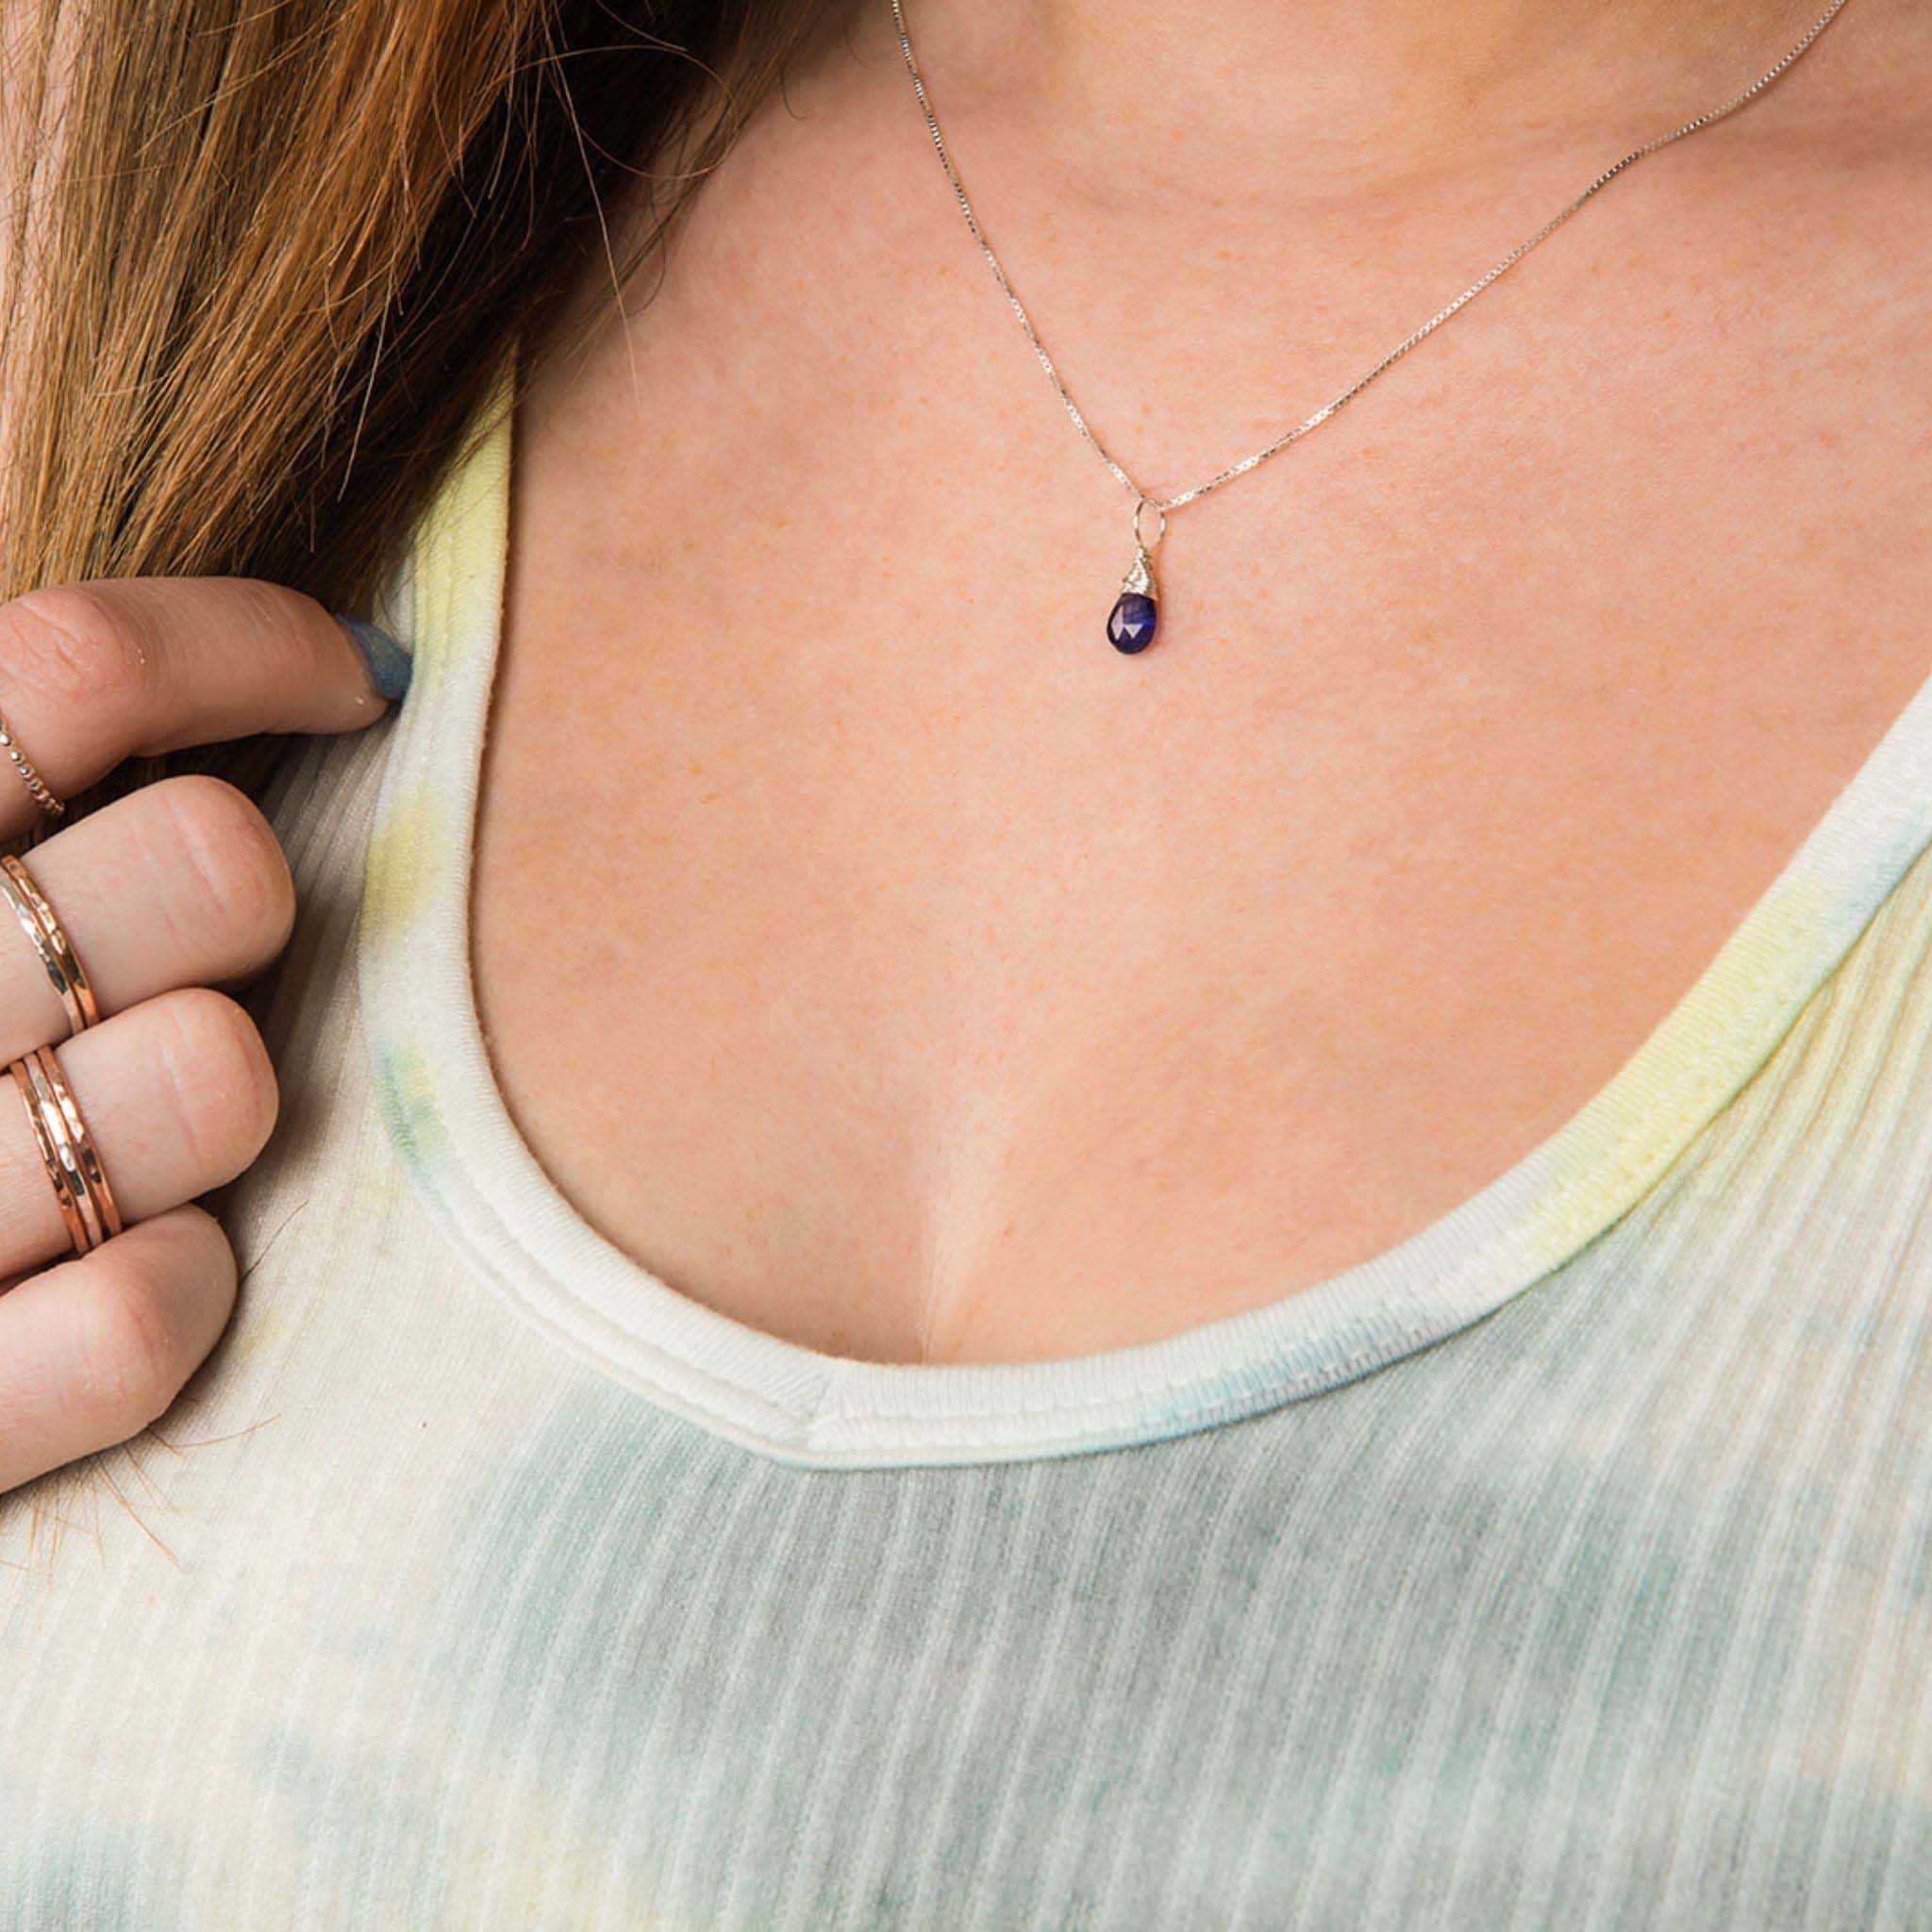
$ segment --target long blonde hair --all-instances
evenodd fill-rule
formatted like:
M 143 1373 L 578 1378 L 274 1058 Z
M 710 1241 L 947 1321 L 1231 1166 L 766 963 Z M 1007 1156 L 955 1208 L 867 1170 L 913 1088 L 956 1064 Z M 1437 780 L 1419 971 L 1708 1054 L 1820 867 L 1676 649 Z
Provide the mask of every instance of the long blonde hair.
M 587 250 L 608 249 L 605 206 L 685 131 L 700 129 L 675 177 L 650 186 L 651 225 L 614 278 L 627 276 L 805 38 L 841 9 L 824 0 L 14 0 L 0 36 L 0 597 L 47 583 L 119 575 L 249 575 L 295 585 L 340 609 L 362 604 L 512 335 L 538 341 L 554 301 Z

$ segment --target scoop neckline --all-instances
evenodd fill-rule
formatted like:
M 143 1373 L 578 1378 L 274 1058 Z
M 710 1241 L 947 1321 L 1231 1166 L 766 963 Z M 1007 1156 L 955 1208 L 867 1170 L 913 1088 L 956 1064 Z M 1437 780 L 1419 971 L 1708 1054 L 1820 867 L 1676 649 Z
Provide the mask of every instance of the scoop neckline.
M 478 1021 L 470 959 L 473 836 L 500 635 L 508 549 L 514 359 L 509 356 L 404 547 L 393 618 L 416 668 L 391 731 L 367 851 L 358 953 L 362 1012 L 382 1111 L 400 1165 L 488 1283 L 520 1314 L 657 1407 L 774 1460 L 819 1468 L 969 1465 L 1112 1451 L 1212 1429 L 1341 1387 L 1456 1334 L 1547 1277 L 1621 1218 L 1687 1151 L 1769 1056 L 1932 839 L 1932 675 L 1927 678 L 1687 992 L 1612 1076 L 1560 1126 L 1491 1182 L 1385 1251 L 1274 1302 L 1155 1341 L 1085 1355 L 1007 1364 L 888 1364 L 825 1355 L 719 1313 L 673 1287 L 602 1236 L 570 1205 L 520 1136 L 494 1078 Z

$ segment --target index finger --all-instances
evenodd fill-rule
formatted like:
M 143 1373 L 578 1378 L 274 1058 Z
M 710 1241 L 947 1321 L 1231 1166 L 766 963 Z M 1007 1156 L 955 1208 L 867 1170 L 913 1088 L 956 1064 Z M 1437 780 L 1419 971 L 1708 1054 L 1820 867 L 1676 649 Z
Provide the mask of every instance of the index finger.
M 248 577 L 135 577 L 97 579 L 38 589 L 0 604 L 0 711 L 10 738 L 58 798 L 81 790 L 128 758 L 265 732 L 331 733 L 357 729 L 384 714 L 388 702 L 346 625 L 314 598 L 286 586 Z M 16 773 L 0 766 L 0 837 L 19 832 L 33 821 L 39 808 Z

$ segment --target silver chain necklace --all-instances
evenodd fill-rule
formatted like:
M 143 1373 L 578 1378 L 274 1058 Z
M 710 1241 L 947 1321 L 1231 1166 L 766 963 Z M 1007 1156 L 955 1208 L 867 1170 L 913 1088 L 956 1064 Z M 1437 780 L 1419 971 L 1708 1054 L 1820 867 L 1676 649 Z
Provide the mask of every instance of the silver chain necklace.
M 1165 532 L 1167 514 L 1245 475 L 1324 423 L 1565 223 L 1617 176 L 1652 153 L 1728 117 L 1774 85 L 1807 50 L 1847 2 L 1836 0 L 1775 64 L 1726 102 L 1629 152 L 1605 170 L 1579 194 L 1327 404 L 1257 451 L 1194 486 L 1163 499 L 1147 493 L 1098 439 L 1074 402 L 983 231 L 950 157 L 912 48 L 900 0 L 890 0 L 902 55 L 934 146 L 965 221 L 1074 426 L 1133 498 L 1134 559 L 1108 620 L 1108 639 L 1121 653 L 1137 654 L 1153 641 L 1158 625 L 1158 593 L 1153 573 L 1153 555 Z

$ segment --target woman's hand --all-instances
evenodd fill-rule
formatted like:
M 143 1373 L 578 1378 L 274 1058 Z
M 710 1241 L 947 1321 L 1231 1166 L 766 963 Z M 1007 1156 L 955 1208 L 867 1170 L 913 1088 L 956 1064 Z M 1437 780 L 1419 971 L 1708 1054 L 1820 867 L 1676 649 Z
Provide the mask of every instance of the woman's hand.
M 276 1115 L 276 1085 L 258 1033 L 239 1004 L 211 988 L 258 972 L 286 943 L 294 912 L 290 872 L 270 825 L 242 792 L 215 778 L 182 774 L 135 791 L 56 832 L 25 855 L 32 879 L 65 932 L 92 988 L 99 1021 L 70 1036 L 69 1011 L 14 906 L 0 899 L 0 1066 L 51 1043 L 110 1186 L 125 1229 L 77 1257 L 26 1104 L 11 1077 L 0 1073 L 0 1491 L 139 1432 L 163 1412 L 226 1324 L 236 1292 L 236 1263 L 218 1224 L 191 1201 L 236 1176 L 262 1149 Z M 384 715 L 387 702 L 347 629 L 312 598 L 247 578 L 141 578 L 47 588 L 0 605 L 0 715 L 13 741 L 58 798 L 76 792 L 128 757 L 261 732 L 345 732 Z M 18 768 L 0 751 L 0 840 L 21 834 L 42 814 Z M 381 665 L 384 685 L 396 686 L 393 659 Z

